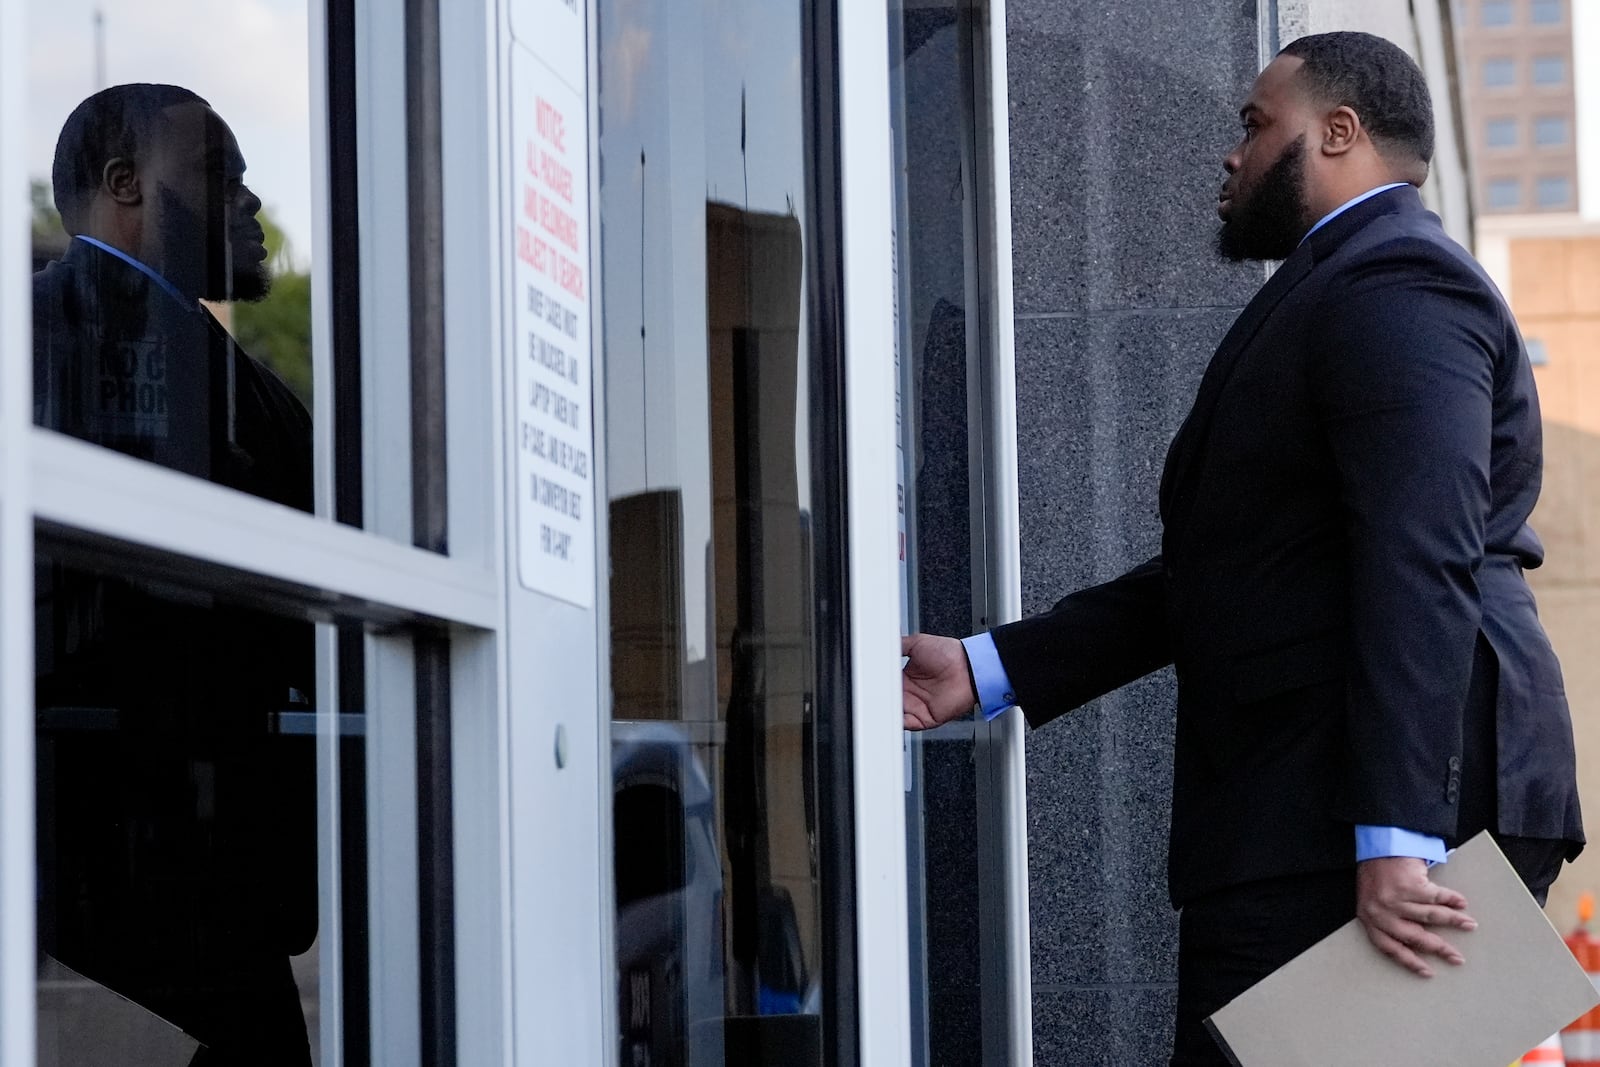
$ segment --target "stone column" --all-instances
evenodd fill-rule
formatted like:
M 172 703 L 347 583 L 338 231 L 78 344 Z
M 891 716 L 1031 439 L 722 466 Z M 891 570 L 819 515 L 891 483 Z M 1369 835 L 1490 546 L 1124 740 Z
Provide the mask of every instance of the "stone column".
M 1258 68 L 1257 0 L 1149 0 L 1136 4 L 1086 0 L 1008 0 L 1008 35 L 1020 492 L 1024 611 L 1038 612 L 1069 591 L 1114 577 L 1158 551 L 1160 532 L 1155 498 L 1165 453 L 1215 345 L 1265 276 L 1261 267 L 1224 264 L 1213 251 L 1216 191 L 1225 177 L 1219 161 L 1238 136 L 1237 110 Z M 1030 734 L 1027 740 L 1035 1062 L 1163 1064 L 1170 1048 L 1176 992 L 1176 919 L 1167 899 L 1165 879 L 1175 687 L 1169 670 L 1143 680 Z

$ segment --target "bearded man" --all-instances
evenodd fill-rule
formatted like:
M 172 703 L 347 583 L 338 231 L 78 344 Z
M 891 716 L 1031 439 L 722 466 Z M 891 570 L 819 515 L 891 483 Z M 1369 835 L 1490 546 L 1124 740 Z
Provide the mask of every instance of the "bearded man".
M 964 641 L 916 634 L 905 640 L 904 715 L 907 729 L 928 728 L 979 708 L 990 716 L 1018 703 L 1034 727 L 1170 663 L 1179 684 L 1168 888 L 1180 915 L 1178 1020 L 1173 1065 L 1227 1064 L 1202 1024 L 1207 1016 L 1355 915 L 1378 950 L 1425 980 L 1433 958 L 1460 963 L 1448 931 L 1474 927 L 1461 896 L 1430 881 L 1427 868 L 1452 846 L 1487 828 L 1537 898 L 1583 845 L 1571 727 L 1559 669 L 1523 573 L 1543 560 L 1543 548 L 1526 521 L 1540 492 L 1541 424 L 1529 360 L 1507 305 L 1479 265 L 1448 237 L 1418 196 L 1433 154 L 1433 117 L 1424 75 L 1401 49 L 1372 35 L 1334 32 L 1295 40 L 1260 74 L 1240 112 L 1244 137 L 1224 161 L 1219 249 L 1230 258 L 1284 261 L 1219 345 L 1169 451 L 1160 490 L 1162 553 L 1117 579 L 1067 596 L 1048 612 Z
M 306 1027 L 288 958 L 307 951 L 318 931 L 314 759 L 309 739 L 281 736 L 268 724 L 316 690 L 311 625 L 177 589 L 177 584 L 91 571 L 40 550 L 35 577 L 39 773 L 39 949 L 183 1029 L 202 1044 L 195 1065 L 294 1067 L 311 1063 Z M 299 510 L 312 509 L 311 423 L 302 404 L 274 374 L 239 348 L 202 302 L 256 300 L 269 288 L 259 200 L 243 182 L 245 161 L 232 131 L 201 97 L 178 86 L 138 84 L 111 87 L 85 100 L 69 116 L 59 136 L 53 170 L 54 196 L 71 242 L 64 256 L 34 276 L 34 414 L 39 426 Z

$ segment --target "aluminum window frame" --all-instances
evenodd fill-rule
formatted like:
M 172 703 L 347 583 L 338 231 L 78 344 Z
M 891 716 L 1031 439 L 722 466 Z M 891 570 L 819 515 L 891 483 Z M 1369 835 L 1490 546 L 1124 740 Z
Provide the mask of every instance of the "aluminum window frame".
M 27 188 L 23 146 L 26 111 L 25 11 L 21 0 L 0 0 L 0 189 L 16 190 L 14 197 L 0 197 L 0 590 L 32 589 L 33 536 L 28 487 L 31 410 L 31 306 L 29 277 L 31 226 L 22 190 Z M 25 1065 L 33 1061 L 36 1029 L 35 953 L 16 948 L 35 944 L 35 857 L 32 596 L 0 595 L 0 1063 Z
M 34 954 L 11 948 L 34 940 L 33 667 L 30 589 L 35 537 L 66 551 L 173 573 L 274 609 L 292 605 L 318 620 L 322 757 L 338 751 L 332 620 L 363 619 L 381 631 L 366 639 L 370 738 L 381 749 L 369 785 L 370 877 L 403 867 L 415 856 L 415 814 L 380 806 L 415 787 L 413 649 L 404 632 L 417 627 L 451 635 L 457 889 L 457 922 L 456 967 L 460 1062 L 509 1062 L 514 1055 L 508 811 L 507 595 L 501 361 L 466 358 L 470 351 L 503 351 L 498 224 L 500 127 L 497 118 L 504 0 L 483 0 L 439 28 L 443 63 L 464 77 L 443 98 L 444 183 L 485 190 L 483 211 L 448 194 L 444 257 L 449 538 L 457 556 L 413 548 L 411 434 L 396 448 L 394 411 L 410 412 L 409 322 L 383 309 L 409 287 L 405 160 L 404 25 L 392 4 L 355 0 L 358 93 L 354 152 L 358 161 L 361 438 L 364 530 L 335 521 L 332 270 L 314 275 L 316 515 L 300 513 L 32 426 L 28 214 L 23 196 L 0 198 L 0 581 L 11 594 L 0 598 L 0 945 L 0 1061 L 24 1067 L 35 1059 Z M 846 236 L 842 242 L 845 495 L 854 871 L 853 1025 L 859 1063 L 909 1064 L 903 788 L 899 779 L 901 727 L 896 719 L 898 624 L 891 561 L 897 551 L 891 366 L 876 356 L 892 345 L 892 282 L 887 242 Z M 837 77 L 841 233 L 868 233 L 891 212 L 886 21 L 872 5 L 838 4 L 831 9 Z M 383 955 L 416 934 L 403 900 L 396 911 L 372 909 L 372 1034 L 391 1062 L 425 1062 L 420 1038 L 385 1045 L 383 1023 L 417 999 L 416 954 Z M 26 189 L 21 142 L 27 121 L 24 0 L 0 0 L 0 188 Z M 313 224 L 319 255 L 331 255 L 327 3 L 309 0 Z M 339 955 L 324 947 L 322 1063 L 339 1067 Z M 339 826 L 337 760 L 319 768 L 319 785 L 333 790 L 318 810 L 319 837 Z M 324 932 L 337 934 L 340 884 L 334 865 L 320 896 Z M 614 1010 L 610 988 L 601 988 L 595 1012 L 604 1022 Z M 486 146 L 475 166 L 451 146 Z M 610 799 L 605 789 L 595 802 L 604 826 Z M 614 933 L 606 923 L 596 933 L 602 953 Z
M 35 542 L 74 558 L 110 561 L 213 589 L 269 610 L 291 610 L 319 621 L 319 795 L 322 1063 L 341 1065 L 340 880 L 332 832 L 339 827 L 335 659 L 330 621 L 367 621 L 368 703 L 382 695 L 392 730 L 370 715 L 371 740 L 384 751 L 369 781 L 371 885 L 384 873 L 416 866 L 416 813 L 380 804 L 417 786 L 412 630 L 449 635 L 451 692 L 471 696 L 471 706 L 455 705 L 466 743 L 452 749 L 455 782 L 473 783 L 453 812 L 457 837 L 470 839 L 455 855 L 454 882 L 480 886 L 455 900 L 466 944 L 481 952 L 502 940 L 510 920 L 504 910 L 503 581 L 498 516 L 491 507 L 449 507 L 452 539 L 468 548 L 456 558 L 413 547 L 410 421 L 382 417 L 409 385 L 411 355 L 402 319 L 382 313 L 384 293 L 407 292 L 406 201 L 391 175 L 403 172 L 407 124 L 405 86 L 405 24 L 391 4 L 354 0 L 357 37 L 356 155 L 360 163 L 361 411 L 366 530 L 335 522 L 333 319 L 328 3 L 307 0 L 313 228 L 321 263 L 313 275 L 315 514 L 308 515 L 31 425 L 30 219 L 23 196 L 0 199 L 0 589 L 0 828 L 0 1016 L 0 1063 L 33 1064 L 37 1041 L 34 957 L 35 920 L 33 656 L 31 586 Z M 416 900 L 389 915 L 373 896 L 372 930 L 394 930 L 371 940 L 372 1022 L 417 1014 Z M 0 188 L 26 189 L 23 144 L 27 123 L 26 0 L 0 0 Z M 472 1026 L 456 1037 L 469 1062 L 496 1062 L 504 1050 L 506 969 L 483 978 L 457 967 L 453 997 Z M 452 500 L 478 505 L 495 500 L 499 437 L 462 418 L 444 444 Z M 470 359 L 452 338 L 445 363 L 452 396 L 478 396 L 489 409 L 498 390 L 498 364 Z M 423 1053 L 420 1037 L 398 1042 L 384 1062 L 444 1062 L 449 1056 Z M 451 23 L 449 33 L 491 21 Z M 375 1046 L 391 1026 L 373 1025 Z M 396 448 L 396 422 L 407 428 Z

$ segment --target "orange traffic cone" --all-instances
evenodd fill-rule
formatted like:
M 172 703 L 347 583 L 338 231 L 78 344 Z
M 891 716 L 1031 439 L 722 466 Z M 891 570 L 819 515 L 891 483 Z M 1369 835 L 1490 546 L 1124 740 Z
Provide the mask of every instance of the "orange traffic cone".
M 1520 1063 L 1526 1067 L 1534 1065 L 1545 1065 L 1545 1067 L 1570 1067 L 1564 1057 L 1561 1035 L 1557 1034 L 1550 1037 L 1522 1057 Z
M 1565 1054 L 1567 1067 L 1600 1067 L 1600 1008 L 1596 1008 L 1577 1019 L 1562 1031 L 1561 1041 Z M 1600 986 L 1600 941 L 1591 930 L 1595 901 L 1593 893 L 1585 892 L 1580 897 L 1578 904 L 1579 925 L 1566 939 L 1567 945 L 1593 982 Z

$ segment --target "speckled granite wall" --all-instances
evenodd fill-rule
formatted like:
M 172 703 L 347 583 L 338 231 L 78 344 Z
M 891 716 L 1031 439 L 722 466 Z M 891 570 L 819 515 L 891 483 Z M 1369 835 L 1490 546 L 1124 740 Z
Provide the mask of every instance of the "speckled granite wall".
M 1007 4 L 1023 593 L 1026 612 L 1042 610 L 1067 591 L 1114 576 L 1154 554 L 1160 541 L 1155 494 L 1168 441 L 1189 407 L 1201 371 L 1230 322 L 1263 280 L 1261 269 L 1224 264 L 1212 251 L 1220 160 L 1236 135 L 1238 106 L 1258 67 L 1257 0 L 1010 0 Z M 1027 740 L 1035 1054 L 1037 1064 L 1164 1064 L 1169 1048 L 1175 996 L 1176 919 L 1165 898 L 1165 864 L 1173 726 L 1173 680 L 1163 672 L 1030 734 Z

